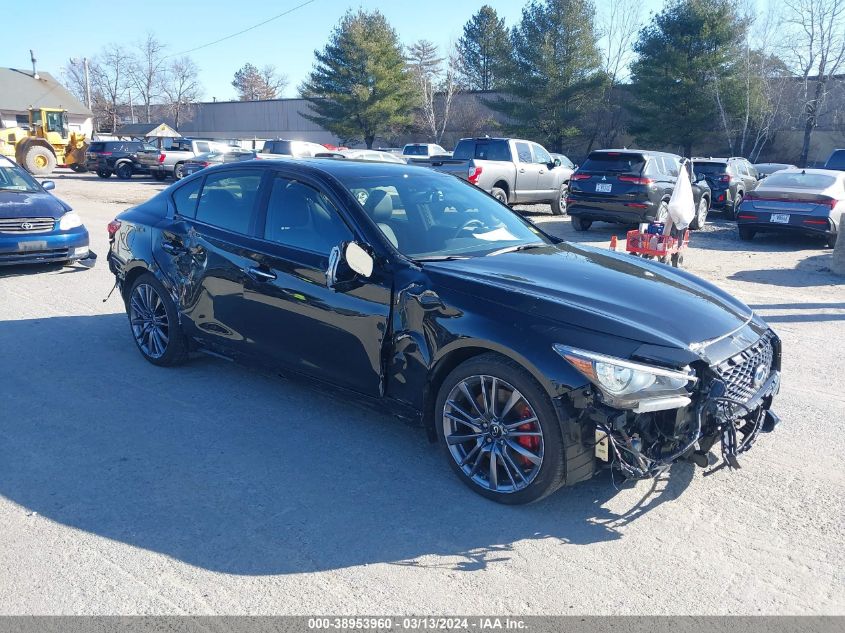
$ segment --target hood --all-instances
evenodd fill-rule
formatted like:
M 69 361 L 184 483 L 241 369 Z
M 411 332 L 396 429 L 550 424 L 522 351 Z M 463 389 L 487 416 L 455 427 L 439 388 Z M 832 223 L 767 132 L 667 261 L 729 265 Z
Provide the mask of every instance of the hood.
M 58 218 L 71 209 L 71 207 L 50 194 L 45 192 L 32 193 L 0 190 L 0 218 L 33 217 L 47 217 Z
M 720 337 L 738 329 L 752 317 L 751 309 L 710 283 L 677 269 L 624 254 L 571 244 L 564 244 L 463 260 L 426 263 L 425 268 L 436 283 L 515 309 L 570 325 L 650 344 L 688 348 L 694 344 Z

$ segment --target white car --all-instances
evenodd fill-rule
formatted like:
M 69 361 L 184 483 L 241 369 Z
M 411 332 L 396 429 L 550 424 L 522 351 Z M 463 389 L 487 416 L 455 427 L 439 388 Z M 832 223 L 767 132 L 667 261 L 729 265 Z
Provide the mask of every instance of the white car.
M 307 141 L 276 139 L 265 141 L 264 145 L 260 152 L 262 154 L 288 156 L 301 158 L 306 157 L 313 157 L 321 153 L 325 153 L 328 151 L 326 147 L 317 143 Z
M 347 158 L 352 159 L 359 160 L 405 164 L 406 162 L 403 158 L 392 153 L 388 152 L 374 150 L 360 149 L 351 149 L 349 150 L 341 150 L 338 152 Z

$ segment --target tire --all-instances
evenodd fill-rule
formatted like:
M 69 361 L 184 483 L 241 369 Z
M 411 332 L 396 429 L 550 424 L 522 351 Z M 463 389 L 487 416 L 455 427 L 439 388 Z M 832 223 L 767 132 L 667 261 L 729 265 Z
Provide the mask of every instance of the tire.
M 42 146 L 34 145 L 28 148 L 23 158 L 24 167 L 33 175 L 48 175 L 56 168 L 56 157 L 50 150 Z
M 491 190 L 491 195 L 504 205 L 508 205 L 507 194 L 503 189 L 494 186 Z
M 577 216 L 570 216 L 572 225 L 576 232 L 583 232 L 589 230 L 592 224 L 592 220 L 587 220 Z
M 117 164 L 115 171 L 118 178 L 124 180 L 128 180 L 132 178 L 133 172 L 133 168 L 131 163 L 127 162 L 123 162 Z
M 155 172 L 154 171 L 153 176 L 156 181 L 164 181 L 168 175 L 164 172 Z
M 177 163 L 174 168 L 174 172 L 173 175 L 175 180 L 181 180 L 184 176 L 184 163 Z
M 566 213 L 566 194 L 568 190 L 568 186 L 564 183 L 560 187 L 557 198 L 551 201 L 551 209 L 553 215 L 562 215 Z
M 831 249 L 835 248 L 838 236 L 836 235 L 830 235 L 832 236 L 827 236 L 826 239 L 825 243 L 826 247 Z
M 565 452 L 559 423 L 550 398 L 530 374 L 516 363 L 496 354 L 484 354 L 462 363 L 446 377 L 438 393 L 435 412 L 435 421 L 443 449 L 452 468 L 466 485 L 479 494 L 500 503 L 517 505 L 536 501 L 554 492 L 563 485 L 565 477 Z M 502 411 L 515 392 L 519 396 L 508 411 Z M 484 406 L 485 399 L 496 403 L 495 407 Z M 495 377 L 496 399 L 492 398 Z M 461 442 L 455 442 L 456 437 L 467 438 Z
M 743 195 L 740 193 L 738 193 L 734 200 L 733 206 L 725 208 L 725 215 L 726 219 L 732 220 L 736 219 L 737 214 L 740 205 L 743 199 Z
M 106 179 L 109 178 L 112 174 L 112 172 L 108 170 L 102 169 L 98 169 L 96 172 L 98 177 Z
M 126 309 L 132 335 L 139 350 L 144 358 L 151 363 L 160 366 L 174 366 L 185 362 L 188 357 L 188 347 L 187 340 L 179 324 L 176 307 L 168 293 L 155 276 L 150 273 L 143 273 L 133 283 L 127 295 Z
M 663 222 L 665 223 L 669 216 L 668 206 L 668 202 L 664 200 L 660 204 L 654 218 L 654 222 Z
M 757 232 L 753 229 L 742 226 L 739 226 L 738 229 L 740 240 L 745 241 L 749 241 L 753 240 Z
M 690 225 L 690 230 L 699 230 L 703 228 L 705 224 L 709 209 L 708 201 L 703 195 L 700 200 L 696 214 Z
M 77 173 L 83 173 L 87 172 L 87 169 L 82 165 L 78 163 L 74 163 L 68 166 L 73 172 Z

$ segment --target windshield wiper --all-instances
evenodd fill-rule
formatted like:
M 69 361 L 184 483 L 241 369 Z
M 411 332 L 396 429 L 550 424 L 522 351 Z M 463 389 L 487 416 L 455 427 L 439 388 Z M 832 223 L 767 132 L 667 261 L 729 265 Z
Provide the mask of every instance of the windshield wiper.
M 511 252 L 515 252 L 527 250 L 535 248 L 544 247 L 549 245 L 541 241 L 536 243 L 532 243 L 524 244 L 508 247 L 501 249 L 497 250 L 487 254 L 487 256 L 492 256 Z

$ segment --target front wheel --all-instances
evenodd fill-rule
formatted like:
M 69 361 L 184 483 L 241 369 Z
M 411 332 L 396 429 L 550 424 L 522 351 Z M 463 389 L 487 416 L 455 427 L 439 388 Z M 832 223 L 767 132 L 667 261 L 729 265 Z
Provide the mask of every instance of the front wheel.
M 592 224 L 592 220 L 588 220 L 575 216 L 571 216 L 571 222 L 574 229 L 578 232 L 583 232 L 589 230 Z
M 144 273 L 135 280 L 130 289 L 127 302 L 127 312 L 133 337 L 139 350 L 146 360 L 159 366 L 170 366 L 182 363 L 187 359 L 187 340 L 179 325 L 176 307 L 166 290 L 152 273 Z
M 558 196 L 551 201 L 551 209 L 553 215 L 562 215 L 566 213 L 567 206 L 566 203 L 566 197 L 568 189 L 567 185 L 564 182 L 561 186 L 558 192 Z
M 439 390 L 436 406 L 436 422 L 439 435 L 451 466 L 466 485 L 483 496 L 504 504 L 522 504 L 536 501 L 558 489 L 564 482 L 565 475 L 563 442 L 556 414 L 549 397 L 529 374 L 514 362 L 494 354 L 484 354 L 460 365 L 448 375 Z
M 491 190 L 491 195 L 498 200 L 501 204 L 507 205 L 508 202 L 507 197 L 507 193 L 502 189 L 494 186 Z
M 702 197 L 700 201 L 694 218 L 690 225 L 690 229 L 695 230 L 699 230 L 703 228 L 705 224 L 709 209 L 707 198 Z
M 726 208 L 725 213 L 725 217 L 730 220 L 732 220 L 736 218 L 740 205 L 742 202 L 743 198 L 742 194 L 738 194 L 735 198 L 732 206 Z

